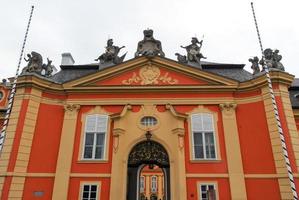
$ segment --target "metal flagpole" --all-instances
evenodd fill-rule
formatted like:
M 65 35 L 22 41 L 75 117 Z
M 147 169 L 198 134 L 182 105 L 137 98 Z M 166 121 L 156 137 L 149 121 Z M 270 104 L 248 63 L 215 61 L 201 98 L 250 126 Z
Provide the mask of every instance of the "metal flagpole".
M 262 62 L 262 65 L 266 73 L 267 81 L 268 81 L 268 85 L 272 101 L 272 104 L 274 108 L 275 116 L 279 132 L 281 143 L 283 150 L 284 157 L 288 172 L 288 175 L 292 191 L 294 200 L 298 200 L 298 197 L 294 180 L 294 178 L 289 159 L 287 148 L 283 131 L 281 124 L 279 115 L 276 101 L 275 96 L 273 91 L 272 82 L 270 77 L 269 70 L 268 66 L 266 65 Z M 254 9 L 253 2 L 251 2 L 251 6 L 253 14 L 255 24 L 259 42 L 260 47 L 262 55 L 262 60 L 264 60 L 264 53 L 262 43 L 258 26 Z
M 6 134 L 6 129 L 8 124 L 11 111 L 15 94 L 16 92 L 16 85 L 19 74 L 19 71 L 21 63 L 26 42 L 28 33 L 29 31 L 31 21 L 34 9 L 34 5 L 33 7 L 32 5 L 30 15 L 25 34 L 20 55 L 16 72 L 10 93 L 8 100 L 8 105 L 4 120 L 3 127 L 1 131 L 0 138 L 0 156 L 3 148 L 3 147 Z

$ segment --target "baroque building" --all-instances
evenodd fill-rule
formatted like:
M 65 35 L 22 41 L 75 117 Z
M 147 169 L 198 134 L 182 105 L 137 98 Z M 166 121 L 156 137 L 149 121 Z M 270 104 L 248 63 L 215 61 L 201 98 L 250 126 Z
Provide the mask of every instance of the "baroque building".
M 244 64 L 225 64 L 203 61 L 204 57 L 200 52 L 202 42 L 193 37 L 191 45 L 183 47 L 187 52 L 186 56 L 178 54 L 178 61 L 166 58 L 160 41 L 153 38 L 153 30 L 144 30 L 144 39 L 139 42 L 135 58 L 124 61 L 125 55 L 117 56 L 122 47 L 114 46 L 112 40 L 108 41 L 106 51 L 96 59 L 99 63 L 76 65 L 70 54 L 63 54 L 61 70 L 53 75 L 53 67 L 49 59 L 47 64 L 43 64 L 41 56 L 35 52 L 28 54 L 28 62 L 17 82 L 17 88 L 0 159 L 0 199 L 5 199 L 104 200 L 155 200 L 258 199 L 289 199 L 293 198 L 277 124 L 265 73 L 256 69 L 260 65 L 255 61 L 254 75 L 243 69 Z M 274 59 L 278 67 L 272 66 L 270 73 L 291 165 L 298 189 L 299 149 L 299 80 L 285 71 L 279 64 L 281 59 Z M 7 97 L 11 87 L 11 82 L 3 82 L 0 86 L 0 112 L 2 121 L 7 108 Z M 263 61 L 268 64 L 270 59 Z

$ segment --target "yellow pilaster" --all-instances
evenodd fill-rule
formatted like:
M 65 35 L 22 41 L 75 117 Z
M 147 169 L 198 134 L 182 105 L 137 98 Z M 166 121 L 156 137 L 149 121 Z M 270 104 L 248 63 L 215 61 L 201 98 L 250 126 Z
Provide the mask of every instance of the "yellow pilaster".
M 146 194 L 145 192 L 146 197 L 148 197 L 149 199 L 150 195 L 150 189 L 151 191 L 150 184 L 150 176 L 148 175 L 146 175 Z
M 228 170 L 230 186 L 231 194 L 231 198 L 237 200 L 243 200 L 247 199 L 245 182 L 241 154 L 239 139 L 238 131 L 237 127 L 235 110 L 236 108 L 236 104 L 228 104 L 219 104 L 222 111 L 223 124 L 224 130 L 225 145 L 227 158 Z
M 35 129 L 36 123 L 39 107 L 41 100 L 41 91 L 36 89 L 32 88 L 30 94 L 28 98 L 28 105 L 26 113 L 23 127 L 21 136 L 20 143 L 17 155 L 16 162 L 14 169 L 14 173 L 27 173 L 27 168 L 29 161 L 32 144 Z M 22 199 L 25 180 L 25 177 L 21 177 L 13 176 L 11 183 L 8 197 L 15 199 Z
M 24 91 L 24 89 L 17 89 L 14 102 L 10 116 L 10 120 L 8 124 L 8 126 L 6 130 L 6 135 L 3 148 L 0 156 L 0 173 L 4 175 L 7 171 L 7 169 L 12 149 L 18 122 L 19 121 L 20 113 L 21 108 L 24 97 L 23 95 Z M 0 176 L 0 198 L 2 194 L 3 183 L 4 185 L 5 176 Z
M 289 199 L 293 199 L 293 195 L 291 189 L 290 183 L 288 178 L 287 170 L 284 158 L 283 149 L 281 143 L 280 136 L 275 116 L 274 108 L 268 87 L 264 87 L 263 89 L 262 87 L 262 92 L 267 121 L 269 133 L 270 136 L 273 155 L 274 160 L 277 174 L 285 178 L 279 178 L 278 181 L 280 190 L 281 198 L 282 199 L 284 200 Z M 298 136 L 293 136 L 293 142 L 297 141 Z M 291 124 L 287 126 L 291 126 L 293 124 Z M 287 100 L 282 100 L 285 101 Z
M 79 105 L 65 105 L 65 111 L 62 131 L 61 136 L 59 151 L 57 163 L 56 170 L 54 185 L 52 199 L 55 200 L 62 199 L 67 199 L 68 188 L 70 175 L 71 171 L 71 166 L 75 135 L 77 118 L 78 111 L 80 107 Z

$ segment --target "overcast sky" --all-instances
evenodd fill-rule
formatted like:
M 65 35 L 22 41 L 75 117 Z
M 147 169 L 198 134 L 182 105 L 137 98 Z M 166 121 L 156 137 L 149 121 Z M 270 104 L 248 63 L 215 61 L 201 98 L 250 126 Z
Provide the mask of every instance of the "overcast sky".
M 211 0 L 207 1 L 197 0 L 111 0 L 106 1 L 92 0 L 85 1 L 81 0 L 53 0 L 49 1 L 27 0 L 1 1 L 0 15 L 0 79 L 14 76 L 30 11 L 31 5 L 35 5 L 35 9 L 25 51 L 25 53 L 36 51 L 41 53 L 45 63 L 48 56 L 58 69 L 61 61 L 61 53 L 70 52 L 78 65 L 90 63 L 103 52 L 108 38 L 113 38 L 115 45 L 120 46 L 124 45 L 127 47 L 120 52 L 123 53 L 128 52 L 126 59 L 131 59 L 136 51 L 137 44 L 143 37 L 142 31 L 147 28 L 154 29 L 154 37 L 162 42 L 163 50 L 168 58 L 175 59 L 174 53 L 178 52 L 185 55 L 184 49 L 180 49 L 180 45 L 189 45 L 191 37 L 197 36 L 200 40 L 204 34 L 202 52 L 211 62 L 234 63 L 241 63 L 246 64 L 246 70 L 251 71 L 248 58 L 256 55 L 261 56 L 249 0 Z M 299 66 L 298 62 L 299 52 L 299 0 L 272 1 L 260 0 L 254 2 L 264 48 L 268 47 L 278 49 L 283 57 L 282 61 L 287 71 L 299 78 Z M 27 64 L 22 60 L 22 68 Z

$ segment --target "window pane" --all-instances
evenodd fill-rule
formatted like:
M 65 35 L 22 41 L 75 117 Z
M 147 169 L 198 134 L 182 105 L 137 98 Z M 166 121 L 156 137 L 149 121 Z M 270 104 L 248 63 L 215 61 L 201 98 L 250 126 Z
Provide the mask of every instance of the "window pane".
M 96 115 L 88 115 L 86 118 L 86 132 L 95 132 L 96 130 Z
M 96 145 L 104 145 L 105 135 L 104 133 L 99 133 L 98 132 L 97 137 Z
M 90 197 L 91 198 L 96 198 L 96 192 L 91 192 Z
M 92 192 L 97 191 L 97 185 L 92 185 L 91 187 L 91 191 L 94 191 Z
M 90 193 L 87 192 L 83 192 L 83 198 L 88 198 L 88 194 Z
M 210 114 L 204 114 L 202 115 L 203 123 L 203 130 L 208 131 L 212 131 L 213 129 L 213 124 L 212 115 Z
M 205 143 L 206 157 L 209 158 L 215 158 L 216 156 L 215 157 L 215 152 L 214 137 L 212 132 L 207 132 L 209 133 L 205 133 Z
M 106 132 L 107 130 L 106 131 L 107 127 L 107 118 L 108 120 L 107 116 L 99 115 L 97 115 L 97 132 Z
M 92 133 L 86 133 L 85 141 L 85 145 L 93 145 L 94 138 L 94 134 Z
M 95 158 L 99 158 L 97 159 L 103 158 L 103 147 L 99 146 L 101 147 L 96 147 Z
M 92 158 L 92 147 L 88 146 L 84 148 L 84 158 Z
M 202 145 L 200 146 L 195 146 L 194 149 L 195 158 L 204 158 L 204 154 L 203 147 Z
M 202 137 L 202 133 L 198 132 L 194 132 L 193 134 L 194 140 L 194 145 L 203 145 Z
M 191 120 L 192 126 L 192 130 L 195 131 L 201 131 L 203 130 L 202 125 L 202 116 L 199 114 L 195 114 L 193 115 L 192 116 Z
M 208 185 L 208 189 L 211 190 L 215 189 L 214 188 L 214 185 Z

